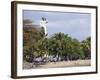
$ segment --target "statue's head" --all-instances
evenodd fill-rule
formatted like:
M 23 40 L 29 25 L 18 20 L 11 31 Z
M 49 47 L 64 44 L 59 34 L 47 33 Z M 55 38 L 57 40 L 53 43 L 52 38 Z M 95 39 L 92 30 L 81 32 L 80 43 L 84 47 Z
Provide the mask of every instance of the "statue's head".
M 42 20 L 45 21 L 47 19 L 43 17 L 42 16 Z
M 42 18 L 43 22 L 45 19 L 43 16 Z

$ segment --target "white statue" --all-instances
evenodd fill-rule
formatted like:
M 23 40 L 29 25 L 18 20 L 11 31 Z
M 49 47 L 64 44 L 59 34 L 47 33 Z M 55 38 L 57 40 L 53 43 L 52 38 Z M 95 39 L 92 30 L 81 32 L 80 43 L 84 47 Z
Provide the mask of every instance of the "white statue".
M 47 23 L 48 23 L 46 19 L 47 18 L 42 17 L 42 20 L 40 22 L 40 27 L 43 27 L 44 28 L 44 32 L 46 36 L 47 34 Z

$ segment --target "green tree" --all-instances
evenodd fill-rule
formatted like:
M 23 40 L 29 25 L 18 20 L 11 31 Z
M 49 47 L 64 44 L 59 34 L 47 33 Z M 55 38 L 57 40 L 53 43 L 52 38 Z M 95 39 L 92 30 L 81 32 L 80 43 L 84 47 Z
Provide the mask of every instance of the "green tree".
M 88 37 L 86 39 L 81 42 L 81 46 L 84 52 L 85 58 L 90 59 L 91 57 L 91 39 L 92 38 Z

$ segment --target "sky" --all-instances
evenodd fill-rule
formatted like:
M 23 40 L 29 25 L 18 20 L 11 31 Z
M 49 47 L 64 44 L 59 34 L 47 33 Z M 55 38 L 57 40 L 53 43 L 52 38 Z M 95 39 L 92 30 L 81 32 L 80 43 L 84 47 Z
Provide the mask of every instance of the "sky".
M 45 17 L 47 20 L 48 21 L 47 26 L 48 36 L 50 36 L 54 34 L 54 33 L 61 32 L 65 34 L 67 34 L 73 38 L 75 38 L 79 40 L 80 41 L 84 40 L 85 39 L 90 36 L 91 36 L 91 14 L 87 13 L 83 13 L 67 12 L 60 12 L 44 11 L 40 11 L 28 10 L 24 10 L 23 13 L 23 19 L 29 19 L 33 21 L 34 23 L 32 24 L 39 25 L 42 17 Z

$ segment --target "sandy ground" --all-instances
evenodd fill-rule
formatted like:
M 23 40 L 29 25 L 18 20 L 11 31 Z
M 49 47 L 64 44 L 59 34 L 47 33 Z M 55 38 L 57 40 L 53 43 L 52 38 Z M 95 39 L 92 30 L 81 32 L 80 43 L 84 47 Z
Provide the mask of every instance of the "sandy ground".
M 91 60 L 78 60 L 74 61 L 69 61 L 55 62 L 50 62 L 43 65 L 37 65 L 37 66 L 32 63 L 24 62 L 23 65 L 23 69 L 28 69 L 41 68 L 53 68 L 66 67 L 72 67 L 85 66 L 90 66 L 91 64 Z

